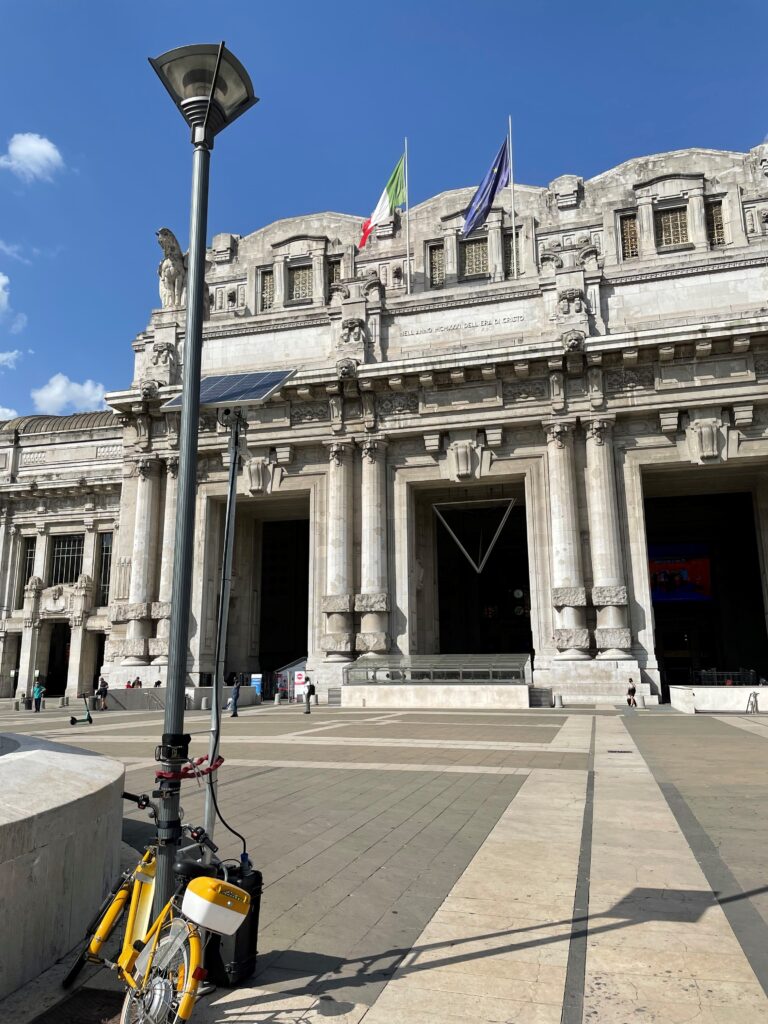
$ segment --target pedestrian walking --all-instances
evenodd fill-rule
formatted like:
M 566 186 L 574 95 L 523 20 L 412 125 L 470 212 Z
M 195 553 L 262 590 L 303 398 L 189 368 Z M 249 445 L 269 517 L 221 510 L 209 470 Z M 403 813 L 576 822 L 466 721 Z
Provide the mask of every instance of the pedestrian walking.
M 42 679 L 35 682 L 33 690 L 34 710 L 36 713 L 41 711 L 41 702 L 46 690 L 45 686 L 43 684 Z
M 629 683 L 627 694 L 627 702 L 628 706 L 637 708 L 636 695 L 636 688 L 632 678 L 630 676 Z
M 311 714 L 310 705 L 311 699 L 315 694 L 315 684 L 308 680 L 305 691 L 305 714 Z
M 154 688 L 158 688 L 162 686 L 162 683 L 161 679 L 157 679 L 154 684 Z
M 133 684 L 133 688 L 142 688 L 142 682 L 141 678 L 138 676 L 134 679 Z
M 99 678 L 96 694 L 99 700 L 99 710 L 104 711 L 108 710 L 107 700 L 109 685 L 106 679 L 102 675 Z
M 231 699 L 231 706 L 232 708 L 230 717 L 239 717 L 237 709 L 241 685 L 238 679 L 232 687 Z

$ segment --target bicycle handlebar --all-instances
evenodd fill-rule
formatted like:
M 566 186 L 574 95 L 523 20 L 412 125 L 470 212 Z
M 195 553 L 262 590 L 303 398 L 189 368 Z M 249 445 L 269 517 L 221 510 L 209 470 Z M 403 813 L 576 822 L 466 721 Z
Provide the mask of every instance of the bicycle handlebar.
M 122 798 L 135 803 L 139 809 L 146 809 L 150 804 L 150 798 L 145 794 L 137 795 L 124 791 L 122 794 Z

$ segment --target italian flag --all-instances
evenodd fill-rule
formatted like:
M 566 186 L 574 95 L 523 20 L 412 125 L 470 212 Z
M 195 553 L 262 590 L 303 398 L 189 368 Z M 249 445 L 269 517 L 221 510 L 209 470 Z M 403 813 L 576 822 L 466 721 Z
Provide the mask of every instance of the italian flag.
M 404 165 L 405 155 L 402 155 L 389 179 L 381 196 L 372 214 L 363 224 L 361 238 L 357 248 L 362 250 L 374 228 L 388 220 L 392 214 L 394 208 L 406 200 Z

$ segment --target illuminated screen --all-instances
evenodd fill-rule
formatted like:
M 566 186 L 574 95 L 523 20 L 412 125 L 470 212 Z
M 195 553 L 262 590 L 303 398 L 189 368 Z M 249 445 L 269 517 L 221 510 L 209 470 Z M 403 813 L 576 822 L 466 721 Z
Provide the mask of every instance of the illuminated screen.
M 649 565 L 652 598 L 653 602 L 686 601 L 706 601 L 712 599 L 711 562 L 708 546 L 703 544 L 649 545 Z

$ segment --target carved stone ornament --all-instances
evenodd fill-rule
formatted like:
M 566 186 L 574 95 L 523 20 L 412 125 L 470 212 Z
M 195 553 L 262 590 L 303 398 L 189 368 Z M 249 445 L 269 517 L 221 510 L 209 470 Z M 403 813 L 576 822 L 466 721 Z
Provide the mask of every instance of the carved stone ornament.
M 179 456 L 170 456 L 166 458 L 166 468 L 167 474 L 170 478 L 175 479 L 177 478 L 179 469 Z
M 565 448 L 568 442 L 569 434 L 573 429 L 573 424 L 562 422 L 553 422 L 544 425 L 544 429 L 547 437 L 547 443 L 553 443 L 557 448 L 561 449 Z
M 620 627 L 611 627 L 609 628 L 597 628 L 595 631 L 595 638 L 598 649 L 603 650 L 609 650 L 613 649 L 624 650 L 631 648 L 632 641 L 630 628 Z
M 336 373 L 338 378 L 342 380 L 355 378 L 357 374 L 358 361 L 351 358 L 345 358 L 337 361 L 336 366 Z
M 135 461 L 136 472 L 140 479 L 145 480 L 151 476 L 157 467 L 157 459 L 152 457 L 146 457 Z
M 585 587 L 554 587 L 552 590 L 552 603 L 555 608 L 568 607 L 585 607 L 587 603 Z
M 357 594 L 355 597 L 354 610 L 358 612 L 368 613 L 369 612 L 385 612 L 389 610 L 389 594 L 386 592 L 376 592 L 374 593 Z
M 151 363 L 156 366 L 172 366 L 175 359 L 175 347 L 171 342 L 163 341 L 158 342 L 154 342 L 152 349 Z
M 252 495 L 264 494 L 268 495 L 278 488 L 282 481 L 283 469 L 266 457 L 252 457 L 246 461 L 244 465 L 248 489 Z
M 352 594 L 337 594 L 335 595 L 323 595 L 321 602 L 321 608 L 324 613 L 329 614 L 334 614 L 352 612 L 354 605 L 354 598 Z
M 607 419 L 592 419 L 587 423 L 586 435 L 588 440 L 593 440 L 597 445 L 602 446 L 605 442 L 607 437 L 609 437 L 613 424 L 611 420 Z
M 374 465 L 378 455 L 382 453 L 384 446 L 382 442 L 375 438 L 366 438 L 362 443 L 362 459 L 369 464 Z
M 24 588 L 25 595 L 31 596 L 40 593 L 43 589 L 43 582 L 41 578 L 37 576 L 31 576 Z
M 597 607 L 618 606 L 624 606 L 628 603 L 626 586 L 593 586 L 591 594 L 593 605 Z
M 365 323 L 364 319 L 352 317 L 343 320 L 340 333 L 340 344 L 343 346 L 351 345 L 356 346 L 363 346 L 365 339 Z
M 335 282 L 330 285 L 331 305 L 339 305 L 344 301 L 350 299 L 350 290 L 348 286 L 341 282 Z
M 163 252 L 163 257 L 158 267 L 160 301 L 164 309 L 183 307 L 185 296 L 186 274 L 185 259 L 175 235 L 167 228 L 161 228 L 156 233 L 159 244 Z
M 140 384 L 140 391 L 143 398 L 147 400 L 153 400 L 158 397 L 159 389 L 159 382 L 153 379 L 148 378 L 142 380 Z
M 565 352 L 579 352 L 583 351 L 586 336 L 584 332 L 576 329 L 564 332 L 561 336 L 561 343 Z
M 581 314 L 584 310 L 584 292 L 579 288 L 572 287 L 561 290 L 558 294 L 558 305 L 560 314 L 566 316 L 572 312 Z
M 390 645 L 390 640 L 387 632 L 362 632 L 355 635 L 355 649 L 358 654 L 373 653 L 384 653 L 388 652 Z
M 348 445 L 341 443 L 328 444 L 328 453 L 330 464 L 340 467 L 347 453 Z
M 589 647 L 589 631 L 585 628 L 559 628 L 554 631 L 555 647 L 561 651 L 573 649 L 580 650 L 587 650 Z
M 701 409 L 690 409 L 689 420 L 686 430 L 686 437 L 690 462 L 695 465 L 711 464 L 726 460 L 728 453 L 728 424 L 723 421 L 722 416 L 713 410 Z

